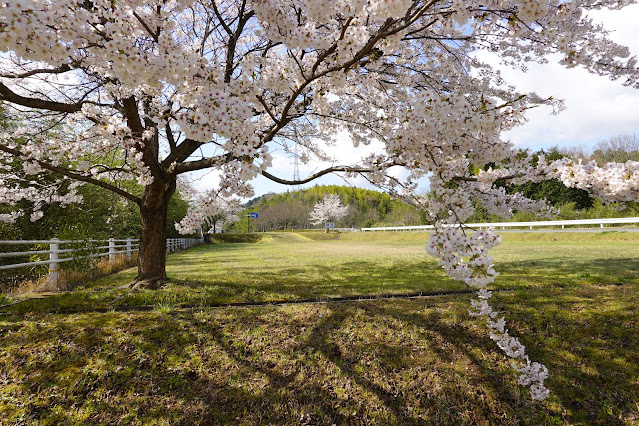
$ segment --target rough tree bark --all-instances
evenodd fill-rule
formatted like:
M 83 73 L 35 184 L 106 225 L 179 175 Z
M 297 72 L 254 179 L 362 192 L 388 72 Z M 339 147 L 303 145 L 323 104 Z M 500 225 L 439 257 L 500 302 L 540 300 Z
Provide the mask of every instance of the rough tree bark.
M 166 263 L 166 228 L 168 205 L 169 201 L 176 189 L 176 181 L 174 177 L 165 181 L 157 179 L 150 185 L 146 187 L 140 206 L 140 243 L 138 261 L 138 275 L 131 285 L 135 288 L 159 289 L 167 280 L 165 267 Z

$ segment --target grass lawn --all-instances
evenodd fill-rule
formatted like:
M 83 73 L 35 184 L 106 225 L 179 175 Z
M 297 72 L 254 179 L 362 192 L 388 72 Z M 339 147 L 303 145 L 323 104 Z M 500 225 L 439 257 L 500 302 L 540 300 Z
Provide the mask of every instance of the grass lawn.
M 259 241 L 201 246 L 168 257 L 169 284 L 160 291 L 129 292 L 116 288 L 136 276 L 132 269 L 92 282 L 73 292 L 4 306 L 0 318 L 0 424 L 221 424 L 463 424 L 639 424 L 639 233 L 608 232 L 600 233 L 507 233 L 501 246 L 493 251 L 500 274 L 494 288 L 511 290 L 494 293 L 493 304 L 504 311 L 512 333 L 519 336 L 533 359 L 543 362 L 550 370 L 551 397 L 543 402 L 533 402 L 479 322 L 468 315 L 468 293 L 428 298 L 221 308 L 205 307 L 222 303 L 455 290 L 464 290 L 464 285 L 449 280 L 423 249 L 425 233 L 339 234 L 336 240 L 325 240 L 326 234 L 267 234 Z M 97 310 L 146 306 L 149 311 L 101 312 Z

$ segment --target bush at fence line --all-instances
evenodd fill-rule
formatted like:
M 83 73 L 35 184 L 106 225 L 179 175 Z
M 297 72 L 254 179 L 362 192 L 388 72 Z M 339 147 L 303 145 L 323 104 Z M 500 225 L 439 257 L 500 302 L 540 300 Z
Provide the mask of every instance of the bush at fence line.
M 127 258 L 126 254 L 122 253 L 116 255 L 115 260 L 111 261 L 107 258 L 103 257 L 97 259 L 89 270 L 81 271 L 62 271 L 59 278 L 59 282 L 69 290 L 83 284 L 90 280 L 94 279 L 130 268 L 136 265 L 138 255 L 137 251 L 132 253 L 130 260 Z
M 17 294 L 34 293 L 52 291 L 63 291 L 72 290 L 85 284 L 89 281 L 135 266 L 137 259 L 137 252 L 134 252 L 129 261 L 124 253 L 116 255 L 115 260 L 111 261 L 105 258 L 92 259 L 84 269 L 75 268 L 62 268 L 59 273 L 57 283 L 52 282 L 49 278 L 47 273 L 37 278 L 23 281 L 20 285 L 10 291 L 10 294 Z
M 263 236 L 260 234 L 254 233 L 256 234 L 214 234 L 210 236 L 210 242 L 213 244 L 236 243 L 253 243 L 257 242 L 261 240 Z

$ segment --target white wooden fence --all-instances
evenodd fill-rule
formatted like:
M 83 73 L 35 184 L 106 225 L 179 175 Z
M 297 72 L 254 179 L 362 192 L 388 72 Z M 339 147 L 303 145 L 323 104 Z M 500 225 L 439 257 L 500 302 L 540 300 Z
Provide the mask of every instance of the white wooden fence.
M 124 239 L 92 240 L 79 241 L 71 240 L 61 240 L 54 238 L 50 240 L 34 240 L 0 241 L 0 258 L 27 258 L 37 255 L 45 255 L 49 258 L 45 260 L 23 262 L 5 265 L 0 265 L 0 270 L 15 269 L 43 265 L 48 265 L 49 273 L 49 279 L 55 284 L 58 280 L 58 276 L 61 263 L 82 259 L 108 257 L 109 261 L 114 262 L 117 254 L 124 254 L 129 261 L 133 252 L 139 251 L 139 239 Z M 201 243 L 201 239 L 183 238 L 172 238 L 166 240 L 166 250 L 171 253 L 178 249 L 186 249 Z M 32 246 L 41 245 L 48 247 L 45 249 L 6 252 L 2 250 L 3 245 L 17 245 Z M 64 246 L 75 246 L 70 248 L 61 248 Z
M 639 223 L 639 217 L 631 217 L 627 218 L 613 218 L 591 219 L 567 220 L 538 221 L 532 222 L 507 222 L 485 223 L 470 223 L 465 225 L 469 227 L 481 229 L 490 227 L 506 229 L 507 228 L 527 228 L 531 229 L 535 228 L 553 226 L 561 226 L 562 230 L 567 226 L 594 225 L 598 225 L 603 229 L 604 225 L 617 224 L 635 224 Z M 384 227 L 366 228 L 360 230 L 364 232 L 379 231 L 401 231 L 434 230 L 434 225 L 421 225 L 417 226 Z M 460 226 L 456 224 L 446 226 Z

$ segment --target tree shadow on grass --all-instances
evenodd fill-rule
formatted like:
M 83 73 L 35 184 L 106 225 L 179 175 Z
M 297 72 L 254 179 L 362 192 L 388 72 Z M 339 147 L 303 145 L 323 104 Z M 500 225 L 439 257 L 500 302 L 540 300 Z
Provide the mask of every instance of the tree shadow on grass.
M 110 287 L 92 288 L 75 292 L 53 295 L 45 299 L 32 300 L 7 307 L 5 311 L 15 313 L 42 312 L 89 312 L 95 309 L 163 305 L 168 302 L 174 306 L 185 305 L 207 306 L 238 302 L 266 302 L 350 296 L 366 296 L 384 294 L 400 294 L 465 289 L 464 285 L 446 278 L 440 268 L 429 264 L 417 264 L 406 261 L 383 265 L 370 261 L 357 262 L 353 261 L 334 265 L 314 264 L 303 268 L 287 267 L 279 269 L 255 268 L 250 266 L 234 267 L 232 275 L 219 273 L 208 276 L 171 273 L 169 284 L 161 290 L 128 292 Z M 186 260 L 180 264 L 188 270 L 190 262 Z
M 61 316 L 1 323 L 2 398 L 13 403 L 0 407 L 7 419 L 17 418 L 21 410 L 27 420 L 120 423 L 128 419 L 134 423 L 167 422 L 174 424 L 218 424 L 223 422 L 253 424 L 412 424 L 489 423 L 510 424 L 552 420 L 555 413 L 523 396 L 509 368 L 489 339 L 455 319 L 465 310 L 466 302 L 447 297 L 440 301 L 405 301 L 318 305 L 299 307 L 219 310 L 203 313 L 153 313 L 130 315 L 117 314 Z
M 639 284 L 639 263 L 636 258 L 593 259 L 585 261 L 561 258 L 544 258 L 535 260 L 521 261 L 499 262 L 498 269 L 501 275 L 496 281 L 496 285 L 512 287 L 514 282 L 519 287 L 540 287 L 557 285 L 564 286 L 591 284 L 625 284 L 634 285 Z
M 628 271 L 635 272 L 639 272 L 639 264 L 636 258 L 611 258 L 591 259 L 584 261 L 568 258 L 541 258 L 532 260 L 516 261 L 511 262 L 507 261 L 500 261 L 499 264 L 503 269 L 517 273 L 528 271 L 532 268 L 538 268 L 540 267 L 554 271 L 565 271 L 566 266 L 572 270 L 586 271 L 599 274 Z
M 221 276 L 182 282 L 176 279 L 176 283 L 183 284 L 195 289 L 208 286 L 216 286 L 239 290 L 235 293 L 239 296 L 249 287 L 269 293 L 274 292 L 286 295 L 287 299 L 304 298 L 318 296 L 365 295 L 378 293 L 439 290 L 464 287 L 445 278 L 440 269 L 427 264 L 419 265 L 409 262 L 395 262 L 391 265 L 380 265 L 375 262 L 357 262 L 347 262 L 334 265 L 316 264 L 307 265 L 302 268 L 292 267 L 273 270 L 259 269 L 249 266 L 234 268 L 234 275 L 226 279 Z M 252 284 L 245 285 L 237 280 L 238 275 Z
M 516 329 L 531 353 L 531 357 L 544 363 L 550 371 L 548 382 L 554 398 L 560 400 L 566 416 L 573 423 L 627 424 L 639 420 L 639 335 L 635 332 L 639 326 L 639 308 L 636 303 L 637 297 L 637 285 L 632 290 L 628 284 L 616 285 L 564 288 L 526 290 L 509 294 L 499 294 L 493 304 L 504 310 L 512 328 Z

